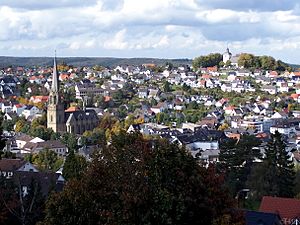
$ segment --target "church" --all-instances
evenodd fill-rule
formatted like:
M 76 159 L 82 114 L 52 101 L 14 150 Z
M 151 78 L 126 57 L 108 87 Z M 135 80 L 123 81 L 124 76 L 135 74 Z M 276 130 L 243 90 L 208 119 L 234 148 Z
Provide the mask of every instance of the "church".
M 59 83 L 57 67 L 56 62 L 56 57 L 54 57 L 54 62 L 52 78 L 52 85 L 50 91 L 48 102 L 47 111 L 47 128 L 51 128 L 55 132 L 64 133 L 66 132 L 76 134 L 83 134 L 87 130 L 91 130 L 98 126 L 99 120 L 98 116 L 94 110 L 86 110 L 84 105 L 83 110 L 73 107 L 67 110 L 64 109 L 64 104 L 62 101 L 62 97 L 59 88 Z

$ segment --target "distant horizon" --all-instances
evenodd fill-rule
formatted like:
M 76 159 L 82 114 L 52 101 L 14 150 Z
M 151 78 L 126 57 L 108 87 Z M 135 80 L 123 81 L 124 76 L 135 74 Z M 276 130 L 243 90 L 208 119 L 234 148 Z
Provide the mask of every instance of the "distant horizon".
M 103 58 L 122 59 L 148 59 L 167 60 L 189 60 L 191 61 L 195 58 L 184 58 L 186 57 L 179 58 L 181 57 L 176 58 L 172 58 L 156 57 L 138 57 L 140 56 L 134 57 L 126 57 L 108 56 L 64 56 L 56 55 L 57 60 L 58 59 L 63 58 L 99 58 L 99 59 Z M 0 55 L 0 57 L 15 58 L 54 58 L 54 53 L 53 56 L 22 56 L 4 55 Z M 279 58 L 276 58 L 274 57 L 276 60 L 280 60 L 291 65 L 299 65 L 300 63 L 296 63 L 285 61 Z M 258 56 L 262 56 L 267 54 L 263 54 L 261 55 L 255 55 Z M 223 53 L 217 52 L 211 52 L 214 53 L 218 53 L 222 54 Z M 274 56 L 271 55 L 267 55 L 272 57 Z M 246 53 L 248 52 L 243 52 Z M 240 54 L 242 53 L 237 53 Z M 253 53 L 248 53 L 251 54 Z M 210 54 L 209 52 L 208 54 Z

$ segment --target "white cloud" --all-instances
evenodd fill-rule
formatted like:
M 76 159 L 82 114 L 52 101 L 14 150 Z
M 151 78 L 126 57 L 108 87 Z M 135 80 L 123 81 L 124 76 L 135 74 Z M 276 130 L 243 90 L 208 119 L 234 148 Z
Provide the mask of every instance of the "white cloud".
M 228 42 L 234 51 L 251 51 L 258 54 L 265 50 L 267 54 L 274 54 L 290 60 L 293 58 L 285 53 L 291 49 L 295 51 L 291 55 L 297 55 L 300 49 L 299 41 L 300 31 L 300 8 L 296 0 L 271 0 L 264 0 L 251 0 L 247 1 L 237 0 L 111 0 L 63 0 L 59 1 L 47 0 L 1 0 L 0 13 L 0 55 L 17 55 L 52 54 L 54 48 L 61 48 L 61 54 L 77 56 L 84 54 L 90 55 L 105 54 L 117 56 L 124 55 L 133 57 L 138 56 L 175 57 L 192 57 L 211 52 L 222 52 Z
M 159 40 L 160 41 L 152 46 L 155 48 L 161 48 L 168 47 L 170 45 L 170 41 L 167 35 L 165 35 Z
M 108 40 L 104 42 L 103 47 L 107 49 L 122 50 L 127 48 L 128 47 L 128 43 L 124 40 L 125 38 L 126 33 L 126 29 L 125 29 L 118 31 L 115 35 L 111 40 Z

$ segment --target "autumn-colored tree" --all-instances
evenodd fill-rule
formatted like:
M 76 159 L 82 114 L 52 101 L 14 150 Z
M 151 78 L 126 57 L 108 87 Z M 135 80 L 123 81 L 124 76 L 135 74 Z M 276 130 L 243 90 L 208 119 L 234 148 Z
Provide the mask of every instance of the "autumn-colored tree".
M 239 56 L 238 61 L 238 65 L 241 67 L 248 68 L 253 67 L 254 63 L 254 57 L 255 59 L 254 55 L 246 53 L 243 53 Z
M 111 144 L 104 147 L 96 155 L 81 179 L 74 179 L 69 181 L 62 192 L 51 196 L 47 203 L 46 210 L 46 216 L 44 224 L 53 225 L 84 224 L 88 225 L 97 224 L 173 224 L 208 224 L 228 213 L 228 209 L 234 205 L 223 186 L 223 177 L 217 174 L 213 167 L 205 168 L 184 149 L 165 140 L 147 140 L 137 133 L 130 134 L 122 133 L 112 137 Z
M 26 130 L 27 132 L 30 128 L 29 124 L 25 119 L 24 117 L 20 117 L 16 122 L 15 127 L 15 131 L 18 132 L 22 132 L 26 133 L 25 130 L 25 128 L 27 128 Z
M 63 162 L 63 158 L 58 156 L 57 153 L 51 150 L 47 149 L 40 151 L 39 153 L 32 156 L 32 158 L 33 164 L 37 165 L 38 168 L 43 171 L 50 171 L 55 172 L 62 166 Z

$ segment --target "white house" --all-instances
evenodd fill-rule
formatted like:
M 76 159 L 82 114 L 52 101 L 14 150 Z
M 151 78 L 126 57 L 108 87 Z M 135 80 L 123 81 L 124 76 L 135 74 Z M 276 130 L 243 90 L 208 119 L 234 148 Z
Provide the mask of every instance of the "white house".
M 15 104 L 12 109 L 13 113 L 14 111 L 19 117 L 22 113 L 26 108 L 26 106 L 21 104 Z
M 277 131 L 281 134 L 283 134 L 289 136 L 289 137 L 295 134 L 296 134 L 296 129 L 295 127 L 288 124 L 283 124 L 279 125 L 274 125 L 270 127 L 270 133 L 275 134 L 276 130 Z
M 23 110 L 22 114 L 22 116 L 23 114 L 26 119 L 30 116 L 32 116 L 36 115 L 40 113 L 40 110 L 35 106 L 30 106 L 32 105 L 28 106 Z

